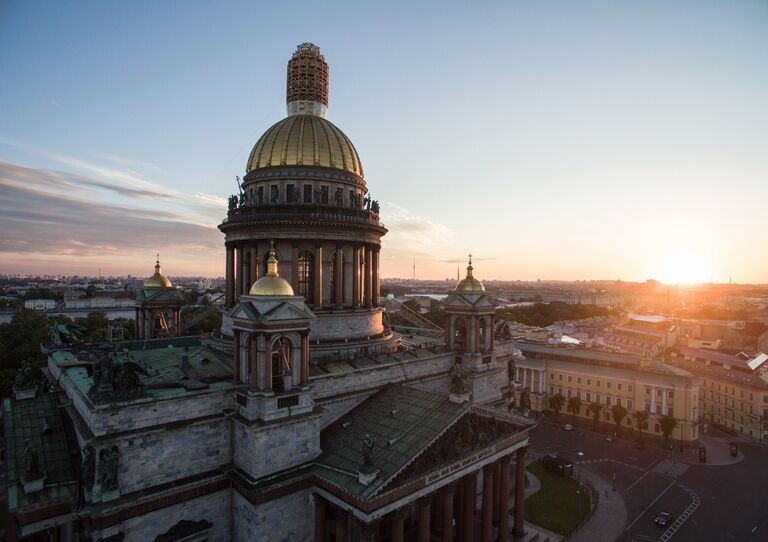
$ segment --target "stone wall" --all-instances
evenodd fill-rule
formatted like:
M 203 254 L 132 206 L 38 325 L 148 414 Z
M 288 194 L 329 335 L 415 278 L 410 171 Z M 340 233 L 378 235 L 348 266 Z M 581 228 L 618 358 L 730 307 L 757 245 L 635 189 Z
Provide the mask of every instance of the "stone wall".
M 220 418 L 203 422 L 194 423 L 170 430 L 157 430 L 130 436 L 115 442 L 118 446 L 120 454 L 120 463 L 118 476 L 121 495 L 215 469 L 230 463 L 230 431 L 231 423 L 228 419 Z
M 154 511 L 140 516 L 136 516 L 96 534 L 95 541 L 123 532 L 125 536 L 122 542 L 146 542 L 154 540 L 157 536 L 167 531 L 181 520 L 195 521 L 206 520 L 213 524 L 208 533 L 208 539 L 212 542 L 224 542 L 229 540 L 230 509 L 232 497 L 232 491 L 228 489 Z
M 247 425 L 240 423 L 235 423 L 235 463 L 255 479 L 311 460 L 320 455 L 320 417 L 316 415 L 304 415 L 299 420 L 285 419 L 268 425 Z
M 234 522 L 235 542 L 261 541 L 278 542 L 300 542 L 313 540 L 314 534 L 314 505 L 311 499 L 310 489 L 301 491 L 257 506 L 252 504 L 236 491 L 233 492 Z

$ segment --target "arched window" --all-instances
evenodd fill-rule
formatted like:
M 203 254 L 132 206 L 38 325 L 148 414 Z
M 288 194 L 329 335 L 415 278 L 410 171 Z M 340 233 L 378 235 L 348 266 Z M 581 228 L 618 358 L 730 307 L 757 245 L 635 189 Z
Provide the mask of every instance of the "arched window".
M 454 323 L 454 348 L 460 352 L 465 352 L 467 345 L 467 328 L 465 320 L 461 318 L 457 318 Z
M 338 252 L 334 252 L 330 254 L 328 267 L 329 285 L 329 299 L 331 304 L 335 304 L 336 296 L 336 290 L 337 286 L 342 289 L 342 301 L 343 303 L 344 265 L 342 265 L 342 271 L 341 284 L 337 285 L 336 275 L 336 263 Z
M 285 337 L 281 337 L 272 344 L 272 388 L 274 392 L 278 393 L 286 390 L 285 381 L 285 377 L 292 375 L 291 359 L 292 361 L 292 346 L 289 340 Z
M 486 344 L 486 340 L 487 330 L 486 323 L 484 318 L 480 318 L 478 326 L 478 346 L 480 351 L 487 351 Z
M 298 286 L 298 290 L 297 294 L 303 296 L 307 301 L 311 303 L 314 297 L 314 255 L 308 251 L 303 251 L 299 254 L 298 261 L 298 278 L 297 282 Z

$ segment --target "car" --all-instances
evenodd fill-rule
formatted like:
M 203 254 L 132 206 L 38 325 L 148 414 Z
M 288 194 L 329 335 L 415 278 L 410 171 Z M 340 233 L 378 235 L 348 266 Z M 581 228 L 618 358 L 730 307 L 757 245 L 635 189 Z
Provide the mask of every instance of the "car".
M 613 437 L 609 435 L 605 437 L 605 441 L 610 442 L 608 443 L 613 442 Z
M 569 431 L 573 430 L 573 426 L 570 424 L 565 424 L 564 426 L 564 430 Z
M 671 522 L 673 518 L 672 514 L 665 512 L 661 512 L 654 518 L 654 523 L 659 526 L 666 526 Z

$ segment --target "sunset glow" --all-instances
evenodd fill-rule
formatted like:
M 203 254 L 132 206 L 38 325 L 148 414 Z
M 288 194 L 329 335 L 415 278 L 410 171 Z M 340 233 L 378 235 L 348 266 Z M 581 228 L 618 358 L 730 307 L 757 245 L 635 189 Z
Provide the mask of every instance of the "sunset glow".
M 712 266 L 710 261 L 702 254 L 683 248 L 670 251 L 662 261 L 656 276 L 657 280 L 669 284 L 689 284 L 702 283 L 710 281 L 712 276 Z

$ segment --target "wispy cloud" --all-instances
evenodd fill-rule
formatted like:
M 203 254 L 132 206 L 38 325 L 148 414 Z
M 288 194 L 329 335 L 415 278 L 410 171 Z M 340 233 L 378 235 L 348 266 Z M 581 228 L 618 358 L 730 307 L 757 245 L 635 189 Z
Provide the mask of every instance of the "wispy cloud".
M 60 172 L 35 169 L 0 161 L 0 232 L 0 252 L 63 255 L 74 257 L 141 254 L 165 247 L 202 254 L 220 251 L 222 242 L 221 235 L 215 228 L 193 223 L 182 214 L 166 210 L 149 209 L 126 205 L 106 204 L 80 185 L 92 186 L 100 184 L 89 179 Z M 143 199 L 134 194 L 134 198 Z

